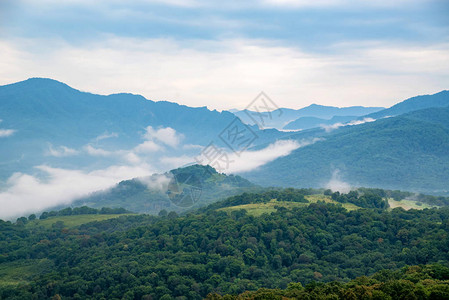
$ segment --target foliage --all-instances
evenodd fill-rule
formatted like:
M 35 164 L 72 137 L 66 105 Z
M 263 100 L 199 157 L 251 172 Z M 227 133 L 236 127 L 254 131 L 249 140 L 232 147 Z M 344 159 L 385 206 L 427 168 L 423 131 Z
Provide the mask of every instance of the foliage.
M 338 192 L 333 193 L 331 196 L 333 200 L 342 203 L 348 203 L 346 202 L 352 203 L 360 207 L 365 208 L 374 208 L 385 209 L 389 207 L 388 200 L 383 198 L 379 195 L 374 193 L 368 192 L 364 192 L 366 193 L 360 195 L 357 191 L 352 191 L 347 194 L 341 194 Z
M 20 299 L 61 297 L 68 299 L 86 298 L 127 299 L 201 299 L 211 293 L 238 294 L 263 288 L 276 289 L 298 289 L 298 281 L 307 289 L 316 286 L 331 286 L 323 283 L 337 281 L 336 286 L 349 287 L 351 279 L 362 276 L 368 276 L 385 269 L 398 269 L 408 265 L 436 263 L 449 260 L 449 208 L 404 211 L 403 209 L 384 210 L 380 209 L 364 209 L 349 211 L 335 204 L 315 203 L 292 209 L 279 208 L 274 212 L 256 217 L 249 215 L 243 210 L 227 214 L 216 209 L 223 204 L 216 203 L 198 212 L 179 216 L 172 212 L 160 217 L 144 215 L 124 216 L 99 222 L 84 224 L 76 228 L 68 228 L 61 222 L 49 228 L 0 221 L 0 267 L 16 262 L 26 263 L 46 258 L 53 266 L 50 272 L 38 272 L 27 275 L 26 282 L 5 285 L 0 288 L 0 298 Z M 247 202 L 248 194 L 241 197 L 232 197 L 223 203 Z M 256 201 L 265 201 L 271 194 L 261 193 L 250 196 Z M 445 279 L 446 270 L 442 267 L 440 272 Z M 288 190 L 294 196 L 298 191 Z M 283 191 L 276 191 L 276 195 L 282 195 Z M 401 286 L 401 282 L 389 286 Z
M 449 299 L 449 267 L 439 264 L 425 265 L 405 267 L 397 271 L 383 270 L 369 277 L 363 276 L 355 279 L 347 283 L 333 282 L 323 284 L 312 282 L 304 287 L 299 283 L 290 283 L 286 289 L 260 289 L 256 291 L 246 291 L 239 295 L 226 295 L 222 296 L 217 293 L 211 293 L 205 299 L 212 300 L 219 300 L 223 299 L 238 300 L 275 299 L 283 300 L 294 299 Z
M 50 217 L 61 216 L 81 215 L 92 214 L 121 214 L 130 213 L 130 212 L 123 208 L 112 208 L 102 207 L 101 209 L 97 209 L 85 206 L 81 206 L 83 207 L 77 207 L 73 208 L 69 207 L 58 211 L 43 212 L 38 219 L 42 220 L 46 219 Z M 29 218 L 30 220 L 33 218 Z

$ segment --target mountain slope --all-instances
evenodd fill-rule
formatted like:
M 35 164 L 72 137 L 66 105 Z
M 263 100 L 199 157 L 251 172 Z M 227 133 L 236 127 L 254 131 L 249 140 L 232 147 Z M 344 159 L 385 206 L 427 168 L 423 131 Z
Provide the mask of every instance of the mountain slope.
M 449 91 L 445 90 L 435 94 L 429 95 L 422 95 L 410 98 L 403 101 L 389 108 L 368 115 L 366 116 L 376 119 L 404 114 L 410 112 L 433 107 L 449 107 Z
M 72 203 L 72 206 L 81 206 L 86 205 L 90 207 L 97 208 L 107 207 L 116 208 L 122 207 L 133 212 L 156 214 L 163 209 L 170 211 L 181 212 L 190 209 L 200 207 L 227 197 L 247 191 L 255 191 L 261 189 L 247 180 L 239 176 L 221 174 L 209 166 L 193 165 L 187 167 L 175 169 L 164 174 L 155 174 L 147 178 L 137 178 L 130 180 L 122 181 L 114 187 L 108 190 L 98 192 Z M 174 193 L 180 194 L 175 196 Z
M 321 141 L 309 146 L 298 149 L 285 157 L 279 158 L 252 172 L 246 173 L 245 177 L 258 184 L 301 187 L 323 187 L 331 183 L 343 181 L 355 186 L 371 186 L 392 189 L 397 189 L 435 193 L 447 193 L 449 189 L 449 132 L 449 108 L 434 108 L 411 113 L 397 117 L 383 119 L 375 122 L 356 126 L 349 126 L 338 129 Z

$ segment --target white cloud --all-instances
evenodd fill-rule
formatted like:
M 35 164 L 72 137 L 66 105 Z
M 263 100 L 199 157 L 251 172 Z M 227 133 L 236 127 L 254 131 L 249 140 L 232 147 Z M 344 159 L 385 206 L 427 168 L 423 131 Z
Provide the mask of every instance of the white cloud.
M 164 148 L 153 141 L 151 140 L 147 140 L 149 141 L 145 141 L 134 148 L 134 151 L 138 153 L 150 153 L 159 151 L 163 149 Z
M 270 5 L 277 6 L 296 7 L 294 8 L 306 7 L 327 6 L 336 6 L 341 5 L 348 1 L 344 0 L 315 0 L 311 1 L 307 0 L 264 0 L 263 3 Z
M 319 125 L 327 132 L 329 132 L 336 129 L 340 127 L 349 126 L 360 125 L 365 123 L 377 121 L 375 119 L 371 118 L 365 118 L 361 120 L 354 120 L 347 123 L 336 123 L 331 125 L 327 125 L 325 124 Z
M 52 148 L 54 147 L 50 145 L 48 150 L 47 155 L 53 156 L 56 157 L 62 157 L 71 156 L 79 154 L 79 151 L 76 150 L 65 146 L 61 146 L 56 148 Z
M 282 45 L 279 41 L 240 39 L 231 39 L 210 41 L 200 40 L 177 41 L 170 39 L 147 39 L 108 37 L 91 43 L 75 46 L 60 41 L 37 39 L 0 41 L 0 83 L 9 83 L 34 76 L 55 78 L 82 90 L 103 94 L 126 91 L 141 94 L 151 99 L 178 101 L 191 106 L 211 106 L 218 109 L 243 108 L 257 95 L 256 91 L 265 90 L 280 107 L 299 107 L 308 105 L 313 102 L 328 105 L 341 106 L 343 99 L 346 106 L 366 104 L 382 106 L 389 106 L 406 97 L 427 93 L 433 93 L 447 88 L 447 77 L 449 73 L 449 44 L 445 43 L 421 46 L 377 42 L 353 43 L 340 43 L 331 47 L 327 53 L 308 53 L 300 48 Z M 67 68 L 74 71 L 66 73 Z
M 105 189 L 111 187 L 119 181 L 141 176 L 147 176 L 151 174 L 151 170 L 148 165 L 132 166 L 112 166 L 106 169 L 85 172 L 78 170 L 70 170 L 53 168 L 46 166 L 36 167 L 47 175 L 45 180 L 31 175 L 19 173 L 14 174 L 7 182 L 7 186 L 4 190 L 0 192 L 0 219 L 12 219 L 12 218 L 38 212 L 57 205 L 69 204 L 76 199 L 95 191 Z
M 150 141 L 156 140 L 171 147 L 176 147 L 180 142 L 183 138 L 183 135 L 178 133 L 173 129 L 169 127 L 163 128 L 154 129 L 152 126 L 148 126 L 144 135 L 144 138 Z
M 102 156 L 104 157 L 114 155 L 114 152 L 108 151 L 100 148 L 96 148 L 90 145 L 86 145 L 84 148 L 84 149 L 89 155 L 96 156 Z
M 229 168 L 224 172 L 229 173 L 240 173 L 250 171 L 255 169 L 280 157 L 288 155 L 293 151 L 300 148 L 314 143 L 322 139 L 315 138 L 315 139 L 299 141 L 293 140 L 279 140 L 263 149 L 254 151 L 246 151 L 242 152 L 239 156 L 233 153 L 229 155 L 230 161 Z
M 138 164 L 142 162 L 142 160 L 139 156 L 132 152 L 127 152 L 129 153 L 124 154 L 124 158 L 127 159 L 125 160 L 132 164 Z
M 9 129 L 0 129 L 0 138 L 4 137 L 8 137 L 13 135 L 16 131 L 17 130 Z
M 326 185 L 326 188 L 330 189 L 334 192 L 339 191 L 337 192 L 343 193 L 347 193 L 352 190 L 351 189 L 351 185 L 349 183 L 345 182 L 341 179 L 340 172 L 339 170 L 335 170 L 332 175 L 331 179 L 329 181 Z
M 118 134 L 114 132 L 110 133 L 105 133 L 96 137 L 95 140 L 96 142 L 97 140 L 97 142 L 105 139 L 114 138 L 118 137 Z
M 184 144 L 182 147 L 183 149 L 188 150 L 199 150 L 203 149 L 204 146 L 200 145 L 192 144 Z
M 138 180 L 142 182 L 144 184 L 151 190 L 155 190 L 163 192 L 167 191 L 168 187 L 169 184 L 173 177 L 162 174 L 154 174 L 153 176 L 147 177 L 138 178 Z
M 423 2 L 426 0 L 398 0 L 394 1 L 384 0 L 371 0 L 367 1 L 351 0 L 260 0 L 264 4 L 274 6 L 290 8 L 298 8 L 321 7 L 319 8 L 350 7 L 352 8 L 357 7 L 394 7 L 406 4 L 407 3 L 409 4 Z

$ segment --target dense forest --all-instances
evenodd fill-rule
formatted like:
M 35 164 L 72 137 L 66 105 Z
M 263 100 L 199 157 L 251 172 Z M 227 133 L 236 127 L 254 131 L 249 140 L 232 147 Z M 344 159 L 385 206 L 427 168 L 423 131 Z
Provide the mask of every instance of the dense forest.
M 344 293 L 359 281 L 350 281 L 361 276 L 370 276 L 382 270 L 397 270 L 410 265 L 447 264 L 449 256 L 449 208 L 414 210 L 371 208 L 348 211 L 338 204 L 314 203 L 305 204 L 300 190 L 287 189 L 275 191 L 235 196 L 198 211 L 179 216 L 175 212 L 163 213 L 159 216 L 137 215 L 119 217 L 99 222 L 93 222 L 74 227 L 66 226 L 61 220 L 50 227 L 22 223 L 0 222 L 0 267 L 21 268 L 29 271 L 20 283 L 0 285 L 0 299 L 39 299 L 53 297 L 67 299 L 200 299 L 214 293 L 235 295 L 260 289 L 287 289 L 279 292 L 290 298 L 289 288 L 304 286 L 297 293 L 322 293 L 322 289 L 334 289 Z M 228 213 L 217 208 L 221 206 L 257 201 L 265 201 L 274 196 L 306 205 L 289 209 L 281 206 L 274 212 L 256 217 L 241 209 Z M 362 285 L 385 292 L 375 280 L 382 282 L 376 275 L 370 279 L 360 279 Z M 408 283 L 407 279 L 395 275 L 399 285 Z M 446 280 L 446 276 L 431 279 Z M 431 289 L 425 291 L 426 295 L 433 293 Z M 436 282 L 438 286 L 448 283 Z
M 281 300 L 294 299 L 387 299 L 427 299 L 440 300 L 449 299 L 449 267 L 439 264 L 434 264 L 430 265 L 425 265 L 405 267 L 395 271 L 389 270 L 382 270 L 369 277 L 364 276 L 354 279 L 347 283 L 336 282 L 322 283 L 312 282 L 303 287 L 301 283 L 290 283 L 286 289 L 260 289 L 256 291 L 247 291 L 238 295 L 233 295 L 227 294 L 223 296 L 216 293 L 212 293 L 207 296 L 207 300 L 234 300 L 277 299 Z

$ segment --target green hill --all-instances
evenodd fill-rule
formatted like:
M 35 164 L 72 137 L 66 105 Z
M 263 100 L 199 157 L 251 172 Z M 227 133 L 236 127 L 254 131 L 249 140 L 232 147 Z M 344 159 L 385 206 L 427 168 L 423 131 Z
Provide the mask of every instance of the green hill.
M 193 165 L 191 166 L 175 169 L 164 174 L 156 174 L 146 178 L 138 178 L 121 182 L 114 187 L 108 190 L 95 193 L 87 197 L 74 202 L 72 206 L 80 206 L 85 205 L 96 208 L 107 207 L 117 208 L 122 207 L 130 211 L 153 214 L 158 214 L 161 210 L 181 212 L 196 208 L 201 207 L 224 198 L 247 191 L 256 191 L 262 189 L 245 179 L 239 176 L 221 174 L 209 166 Z
M 449 177 L 449 108 L 433 108 L 418 111 L 396 117 L 383 119 L 377 121 L 356 126 L 349 126 L 341 128 L 325 136 L 323 140 L 311 145 L 298 149 L 287 156 L 279 158 L 263 166 L 252 172 L 245 173 L 245 177 L 253 182 L 263 185 L 268 185 L 302 187 L 326 187 L 332 178 L 334 172 L 339 171 L 340 180 L 354 186 L 365 186 L 433 193 L 445 194 L 449 192 L 449 182 L 445 179 Z

